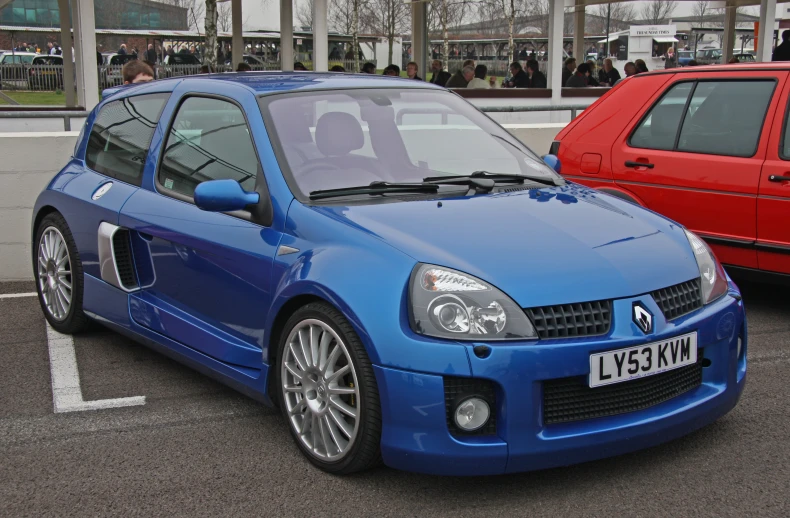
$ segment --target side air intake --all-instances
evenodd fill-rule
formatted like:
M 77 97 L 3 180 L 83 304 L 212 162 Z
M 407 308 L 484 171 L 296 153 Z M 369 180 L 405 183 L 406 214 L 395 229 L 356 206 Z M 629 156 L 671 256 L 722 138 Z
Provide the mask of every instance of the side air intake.
M 99 226 L 98 239 L 98 246 L 101 278 L 106 282 L 123 290 L 129 292 L 139 289 L 139 283 L 135 270 L 129 231 L 125 229 L 103 221 Z

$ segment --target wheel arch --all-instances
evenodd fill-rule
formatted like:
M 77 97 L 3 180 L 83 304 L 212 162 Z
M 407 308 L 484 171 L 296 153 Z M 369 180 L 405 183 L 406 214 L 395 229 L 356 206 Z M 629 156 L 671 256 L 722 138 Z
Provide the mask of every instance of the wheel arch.
M 50 205 L 43 205 L 34 216 L 31 229 L 31 244 L 35 239 L 36 233 L 39 226 L 42 220 L 48 215 L 54 213 L 60 213 L 54 206 Z M 31 246 L 31 252 L 34 259 L 36 255 L 36 246 Z
M 629 191 L 628 191 L 618 186 L 616 187 L 598 187 L 596 190 L 630 202 L 638 205 L 642 207 L 647 208 L 646 204 L 638 197 Z

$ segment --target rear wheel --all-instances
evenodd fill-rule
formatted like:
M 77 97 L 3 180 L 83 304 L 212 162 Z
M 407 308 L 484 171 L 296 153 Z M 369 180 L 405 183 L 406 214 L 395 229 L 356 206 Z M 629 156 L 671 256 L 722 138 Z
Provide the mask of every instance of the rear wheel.
M 43 218 L 37 229 L 34 254 L 34 267 L 38 296 L 44 315 L 52 327 L 62 333 L 76 333 L 86 328 L 89 321 L 82 309 L 82 282 L 83 274 L 82 267 L 72 235 L 63 217 L 58 213 L 52 213 Z
M 279 378 L 278 388 L 280 406 L 288 421 L 292 435 L 303 454 L 315 465 L 329 473 L 346 474 L 363 470 L 376 465 L 380 460 L 381 415 L 378 391 L 372 367 L 362 344 L 350 325 L 340 312 L 325 303 L 311 303 L 296 311 L 286 324 L 279 346 Z

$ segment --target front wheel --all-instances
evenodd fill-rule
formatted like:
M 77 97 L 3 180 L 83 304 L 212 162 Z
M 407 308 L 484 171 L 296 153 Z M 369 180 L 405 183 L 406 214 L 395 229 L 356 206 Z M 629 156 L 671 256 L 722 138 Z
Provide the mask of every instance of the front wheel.
M 380 461 L 381 415 L 378 391 L 373 369 L 362 344 L 351 326 L 339 311 L 324 303 L 311 303 L 296 311 L 286 324 L 279 346 L 279 391 L 280 406 L 288 421 L 292 435 L 303 454 L 315 465 L 325 471 L 337 474 L 348 474 L 372 467 Z

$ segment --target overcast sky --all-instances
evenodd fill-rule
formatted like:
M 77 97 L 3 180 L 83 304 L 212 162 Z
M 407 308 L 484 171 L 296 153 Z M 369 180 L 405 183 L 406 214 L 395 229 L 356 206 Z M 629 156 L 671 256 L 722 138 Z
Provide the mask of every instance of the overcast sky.
M 272 30 L 279 30 L 279 14 L 280 0 L 243 0 L 243 8 L 244 18 L 248 23 L 244 26 L 245 30 L 267 29 Z M 674 16 L 687 16 L 692 14 L 693 1 L 679 1 Z M 309 3 L 309 0 L 295 0 L 294 13 L 296 13 L 296 5 L 303 3 Z M 636 2 L 636 6 L 637 12 L 645 2 Z M 777 16 L 781 12 L 784 5 L 777 5 Z M 751 14 L 757 14 L 757 8 L 748 8 Z M 294 16 L 294 26 L 298 23 Z

